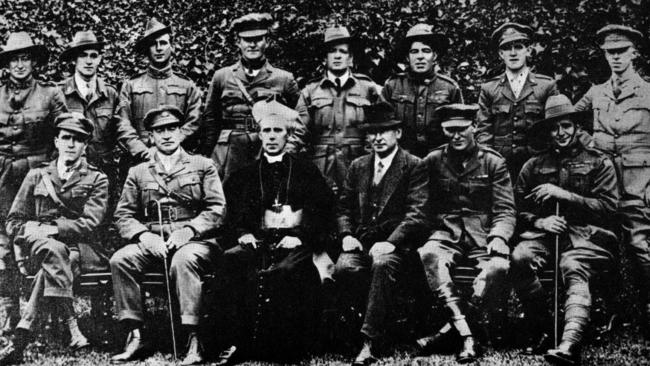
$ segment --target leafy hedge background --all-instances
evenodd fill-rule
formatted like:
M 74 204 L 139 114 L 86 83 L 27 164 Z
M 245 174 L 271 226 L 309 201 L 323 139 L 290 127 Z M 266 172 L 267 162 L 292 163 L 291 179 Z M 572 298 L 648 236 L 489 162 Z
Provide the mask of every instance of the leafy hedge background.
M 51 50 L 50 62 L 41 73 L 41 78 L 58 81 L 69 75 L 70 66 L 58 63 L 58 56 L 77 30 L 91 29 L 108 41 L 101 72 L 108 81 L 117 86 L 123 79 L 143 70 L 146 64 L 145 59 L 132 51 L 134 42 L 141 36 L 147 17 L 154 16 L 173 27 L 176 44 L 175 54 L 178 70 L 192 78 L 201 87 L 205 89 L 214 71 L 237 60 L 237 52 L 230 26 L 232 19 L 253 11 L 266 11 L 272 13 L 275 19 L 273 42 L 268 52 L 271 62 L 294 73 L 302 84 L 322 71 L 322 33 L 328 24 L 340 23 L 348 26 L 359 45 L 355 58 L 357 71 L 369 74 L 380 84 L 394 71 L 404 67 L 394 55 L 394 48 L 409 27 L 419 22 L 434 23 L 436 30 L 447 34 L 452 41 L 451 49 L 440 61 L 441 71 L 459 80 L 467 102 L 476 102 L 480 83 L 503 69 L 488 35 L 503 21 L 515 21 L 533 26 L 537 37 L 533 62 L 537 71 L 555 77 L 562 91 L 575 99 L 581 96 L 592 82 L 600 82 L 608 77 L 608 68 L 595 42 L 595 31 L 607 23 L 623 23 L 634 27 L 647 34 L 650 24 L 647 0 L 501 0 L 497 1 L 477 0 L 226 0 L 1 0 L 0 35 L 5 41 L 11 31 L 25 30 Z M 637 65 L 642 72 L 648 69 L 649 61 L 645 58 Z M 641 54 L 647 54 L 648 49 L 644 47 Z

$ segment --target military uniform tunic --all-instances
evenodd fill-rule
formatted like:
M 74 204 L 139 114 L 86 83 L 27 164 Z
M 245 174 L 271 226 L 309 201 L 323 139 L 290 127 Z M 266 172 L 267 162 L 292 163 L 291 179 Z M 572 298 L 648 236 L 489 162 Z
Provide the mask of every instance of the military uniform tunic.
M 530 72 L 518 97 L 515 97 L 507 77 L 504 73 L 482 84 L 479 96 L 479 112 L 477 116 L 478 129 L 476 137 L 478 142 L 492 147 L 500 153 L 506 159 L 512 179 L 516 178 L 522 165 L 534 154 L 526 138 L 527 131 L 533 123 L 544 118 L 544 108 L 547 98 L 552 95 L 557 95 L 558 91 L 554 80 L 547 76 Z
M 291 73 L 273 66 L 267 61 L 261 68 L 256 76 L 250 78 L 246 75 L 241 60 L 233 65 L 219 69 L 213 76 L 208 93 L 203 117 L 204 131 L 202 146 L 204 155 L 211 156 L 219 168 L 220 175 L 224 180 L 234 171 L 241 168 L 254 160 L 258 154 L 260 146 L 256 123 L 253 119 L 251 113 L 253 103 L 260 100 L 273 99 L 293 109 L 299 97 L 299 91 L 296 81 Z M 291 140 L 288 149 L 299 148 L 302 142 L 298 140 Z M 239 82 L 246 91 L 248 96 L 240 89 Z
M 122 237 L 132 243 L 137 243 L 140 235 L 146 231 L 160 235 L 157 201 L 161 202 L 164 237 L 165 241 L 171 232 L 189 226 L 195 233 L 194 238 L 171 255 L 170 273 L 179 300 L 182 324 L 198 325 L 201 297 L 201 277 L 214 269 L 215 256 L 220 253 L 221 249 L 215 239 L 215 232 L 221 225 L 225 212 L 225 199 L 216 167 L 210 159 L 196 155 L 190 155 L 181 149 L 178 161 L 166 172 L 156 153 L 153 158 L 130 169 L 115 214 L 116 224 Z M 162 269 L 162 262 L 137 244 L 129 244 L 117 251 L 110 260 L 118 320 L 133 319 L 142 322 L 143 316 L 140 288 L 138 282 L 148 268 Z
M 174 105 L 184 113 L 184 123 L 181 129 L 186 140 L 185 147 L 190 149 L 194 146 L 186 146 L 188 140 L 199 128 L 201 101 L 201 92 L 192 80 L 181 74 L 172 71 L 171 65 L 165 68 L 160 70 L 150 66 L 146 72 L 138 75 L 124 82 L 120 91 L 119 104 L 117 113 L 120 118 L 117 129 L 118 137 L 121 146 L 138 162 L 150 158 L 148 147 L 153 145 L 150 136 L 150 132 L 145 129 L 143 124 L 146 113 L 162 105 Z
M 336 192 L 341 189 L 348 169 L 353 160 L 365 154 L 365 135 L 359 130 L 359 125 L 365 121 L 363 108 L 377 102 L 380 97 L 379 86 L 366 76 L 361 74 L 351 74 L 339 92 L 334 83 L 326 77 L 312 81 L 301 91 L 299 100 L 296 109 L 299 113 L 302 121 L 309 133 L 310 149 L 309 156 L 326 178 L 329 185 Z
M 106 176 L 95 167 L 89 164 L 83 159 L 67 181 L 60 179 L 56 164 L 56 160 L 39 168 L 31 169 L 22 184 L 13 202 L 7 221 L 6 230 L 24 257 L 17 253 L 17 260 L 27 260 L 36 272 L 29 301 L 24 315 L 19 326 L 29 329 L 38 312 L 38 304 L 42 297 L 73 297 L 72 288 L 74 276 L 79 274 L 79 270 L 92 271 L 107 268 L 108 257 L 101 243 L 96 240 L 94 231 L 102 221 L 106 212 L 108 193 L 108 181 Z M 43 238 L 38 235 L 40 223 L 57 226 L 58 232 L 56 236 Z M 58 198 L 65 204 L 66 208 L 59 206 L 48 192 L 42 175 L 47 175 Z
M 420 80 L 408 72 L 395 75 L 387 80 L 383 89 L 382 94 L 385 100 L 392 104 L 396 112 L 396 117 L 404 122 L 402 139 L 400 141 L 400 146 L 417 156 L 423 158 L 432 150 L 443 144 L 446 140 L 439 126 L 439 122 L 434 118 L 434 110 L 441 105 L 453 103 L 463 103 L 462 93 L 457 83 L 449 77 L 439 74 L 434 74 L 433 77 Z

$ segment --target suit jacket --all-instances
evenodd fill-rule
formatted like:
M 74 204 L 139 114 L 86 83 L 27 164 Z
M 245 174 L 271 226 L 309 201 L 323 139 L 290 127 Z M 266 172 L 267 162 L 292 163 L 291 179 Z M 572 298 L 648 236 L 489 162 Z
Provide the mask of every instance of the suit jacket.
M 354 236 L 366 246 L 371 246 L 378 241 L 388 241 L 401 249 L 410 249 L 419 245 L 417 234 L 424 233 L 427 226 L 425 208 L 428 197 L 428 177 L 425 167 L 419 158 L 400 148 L 397 152 L 390 166 L 383 177 L 383 189 L 380 193 L 380 203 L 375 215 L 372 214 L 372 208 L 369 195 L 374 173 L 374 153 L 355 159 L 351 165 L 345 180 L 342 193 L 338 202 L 338 230 L 342 237 L 349 234 Z

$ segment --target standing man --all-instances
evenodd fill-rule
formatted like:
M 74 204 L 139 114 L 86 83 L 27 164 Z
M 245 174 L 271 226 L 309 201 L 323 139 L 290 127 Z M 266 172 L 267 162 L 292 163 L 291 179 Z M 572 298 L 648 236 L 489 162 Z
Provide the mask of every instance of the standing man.
M 632 253 L 641 275 L 639 281 L 643 301 L 645 305 L 646 321 L 643 327 L 647 337 L 650 339 L 650 268 L 650 83 L 644 81 L 634 68 L 634 60 L 639 56 L 637 45 L 645 41 L 641 32 L 623 25 L 607 25 L 596 32 L 600 39 L 600 46 L 611 69 L 611 77 L 604 84 L 593 86 L 576 105 L 577 110 L 594 110 L 593 132 L 594 146 L 610 154 L 615 164 L 620 182 L 621 196 L 618 211 L 623 219 L 623 228 Z
M 357 309 L 365 308 L 365 315 L 361 332 L 364 336 L 364 344 L 353 365 L 367 365 L 377 360 L 376 354 L 378 341 L 385 335 L 389 314 L 393 312 L 394 290 L 401 273 L 405 255 L 420 244 L 419 240 L 427 227 L 425 209 L 428 196 L 428 174 L 420 159 L 401 149 L 398 142 L 402 135 L 402 121 L 395 119 L 393 108 L 385 102 L 366 108 L 365 114 L 368 122 L 361 126 L 373 148 L 373 153 L 356 159 L 349 169 L 339 201 L 337 218 L 339 235 L 342 239 L 342 253 L 338 258 L 334 277 L 340 284 L 341 291 L 353 299 Z
M 344 26 L 328 28 L 325 32 L 323 48 L 326 52 L 325 60 L 326 74 L 310 82 L 300 93 L 300 99 L 296 108 L 310 135 L 311 148 L 310 157 L 326 178 L 328 183 L 335 193 L 340 191 L 348 169 L 354 159 L 366 153 L 364 136 L 358 126 L 365 121 L 364 108 L 376 102 L 379 98 L 379 87 L 366 75 L 352 73 L 353 59 L 350 34 Z
M 120 116 L 117 129 L 119 143 L 128 153 L 128 161 L 122 164 L 124 169 L 151 158 L 150 148 L 153 144 L 150 133 L 144 126 L 144 118 L 149 111 L 164 105 L 172 105 L 182 111 L 184 123 L 181 127 L 181 137 L 183 141 L 188 140 L 199 128 L 201 97 L 200 91 L 193 81 L 184 75 L 172 71 L 172 57 L 174 50 L 171 27 L 164 25 L 152 17 L 147 23 L 144 35 L 135 44 L 135 51 L 147 56 L 149 63 L 147 71 L 125 81 L 121 87 L 117 114 Z M 196 147 L 184 145 L 188 150 Z
M 266 59 L 265 52 L 270 42 L 268 34 L 273 21 L 272 15 L 265 13 L 251 13 L 233 21 L 232 28 L 237 35 L 237 45 L 240 50 L 240 59 L 237 63 L 220 69 L 214 74 L 208 92 L 203 119 L 204 129 L 203 144 L 203 154 L 212 158 L 219 168 L 220 175 L 224 180 L 234 171 L 255 160 L 259 152 L 260 146 L 256 123 L 251 113 L 253 104 L 258 101 L 273 99 L 291 108 L 295 107 L 299 94 L 297 83 L 291 73 L 273 66 Z M 289 150 L 297 150 L 303 144 L 298 140 L 289 142 Z
M 210 159 L 201 156 L 188 154 L 180 146 L 185 136 L 182 127 L 186 125 L 183 120 L 183 112 L 174 106 L 162 106 L 147 113 L 144 122 L 145 128 L 152 133 L 155 151 L 150 161 L 144 162 L 130 169 L 115 213 L 116 223 L 122 237 L 131 242 L 116 252 L 110 260 L 117 314 L 119 320 L 129 332 L 124 352 L 112 357 L 112 363 L 122 363 L 143 357 L 146 349 L 141 332 L 143 318 L 142 297 L 139 282 L 146 271 L 152 268 L 162 269 L 162 261 L 170 260 L 170 278 L 179 302 L 181 323 L 186 329 L 189 336 L 187 353 L 181 365 L 189 365 L 203 362 L 202 347 L 197 335 L 201 298 L 202 276 L 214 271 L 214 263 L 221 250 L 214 237 L 216 229 L 220 227 L 225 213 L 225 200 L 216 167 Z
M 64 97 L 55 84 L 38 81 L 34 78 L 33 71 L 37 65 L 46 63 L 48 58 L 47 49 L 41 45 L 35 45 L 29 35 L 25 32 L 11 33 L 0 55 L 0 64 L 9 71 L 8 81 L 0 87 L 0 198 L 0 263 L 0 305 L 4 308 L 7 315 L 5 323 L 0 332 L 5 333 L 13 329 L 19 318 L 19 293 L 16 266 L 12 253 L 12 245 L 5 231 L 6 219 L 11 203 L 30 168 L 35 168 L 48 159 L 55 133 L 54 119 L 67 110 Z
M 512 180 L 516 178 L 522 166 L 533 154 L 526 137 L 528 128 L 535 122 L 543 118 L 543 110 L 545 102 L 549 96 L 558 94 L 555 82 L 551 77 L 531 72 L 528 63 L 528 59 L 531 55 L 530 41 L 533 31 L 530 27 L 515 23 L 504 23 L 492 33 L 492 40 L 498 48 L 498 55 L 505 65 L 505 72 L 481 85 L 479 96 L 479 104 L 477 141 L 492 147 L 506 159 Z
M 617 243 L 615 220 L 611 220 L 616 212 L 618 193 L 616 174 L 613 164 L 606 155 L 596 149 L 583 146 L 577 133 L 586 119 L 584 113 L 575 111 L 569 99 L 563 95 L 549 97 L 546 104 L 546 118 L 534 124 L 530 130 L 530 143 L 535 137 L 551 141 L 551 149 L 529 160 L 522 169 L 515 187 L 520 223 L 524 231 L 512 255 L 511 274 L 515 288 L 523 304 L 528 328 L 534 334 L 533 341 L 525 352 L 530 354 L 543 353 L 551 338 L 545 329 L 552 323 L 546 305 L 546 295 L 536 274 L 546 266 L 547 259 L 553 258 L 555 238 L 559 239 L 559 264 L 564 284 L 564 329 L 560 346 L 547 352 L 545 358 L 553 364 L 566 365 L 576 365 L 580 363 L 580 349 L 590 313 L 591 297 L 589 286 L 592 277 L 610 265 Z M 555 211 L 559 204 L 559 216 Z
M 476 128 L 474 120 L 478 107 L 473 105 L 452 104 L 438 108 L 442 131 L 450 142 L 433 151 L 424 159 L 429 175 L 429 192 L 434 230 L 426 244 L 418 249 L 430 289 L 437 294 L 449 311 L 450 323 L 462 337 L 463 343 L 457 358 L 458 363 L 473 362 L 477 356 L 476 343 L 473 336 L 473 329 L 482 303 L 493 306 L 501 295 L 509 265 L 509 241 L 514 231 L 516 213 L 512 188 L 505 160 L 494 150 L 477 144 L 474 135 Z M 481 270 L 473 282 L 473 291 L 468 310 L 465 302 L 459 296 L 450 273 L 462 260 Z M 427 348 L 426 339 L 417 343 Z M 441 331 L 450 329 L 446 325 Z
M 436 62 L 449 46 L 449 41 L 447 37 L 441 34 L 433 33 L 432 26 L 425 24 L 418 24 L 409 29 L 400 47 L 399 56 L 407 59 L 409 67 L 407 71 L 394 75 L 386 81 L 382 94 L 385 99 L 392 104 L 397 113 L 397 117 L 404 122 L 401 146 L 414 155 L 423 158 L 431 151 L 446 141 L 440 127 L 440 122 L 435 120 L 435 109 L 442 105 L 452 103 L 463 103 L 462 93 L 456 81 L 444 75 L 435 72 Z
M 66 104 L 69 110 L 83 115 L 93 123 L 94 127 L 93 133 L 86 150 L 86 159 L 107 175 L 109 183 L 109 204 L 108 221 L 112 216 L 114 205 L 119 197 L 118 176 L 118 165 L 120 150 L 117 145 L 117 126 L 116 121 L 113 117 L 117 106 L 118 96 L 116 89 L 106 83 L 97 75 L 97 71 L 102 61 L 104 42 L 98 39 L 92 31 L 81 31 L 76 33 L 72 41 L 59 57 L 62 62 L 72 62 L 74 66 L 74 75 L 62 82 L 60 87 L 66 99 Z
M 70 329 L 71 337 L 70 348 L 77 350 L 90 344 L 78 327 L 72 302 L 74 277 L 80 275 L 80 268 L 99 266 L 103 263 L 89 263 L 94 259 L 103 259 L 105 265 L 107 260 L 95 254 L 98 245 L 93 232 L 103 220 L 107 208 L 108 182 L 106 175 L 90 164 L 82 156 L 93 131 L 93 123 L 78 113 L 65 113 L 57 117 L 55 124 L 58 134 L 53 140 L 58 154 L 57 159 L 38 168 L 31 169 L 24 180 L 15 198 L 5 226 L 15 246 L 19 248 L 16 255 L 19 270 L 24 275 L 28 274 L 27 268 L 34 270 L 35 274 L 28 303 L 15 331 L 15 335 L 0 353 L 0 365 L 22 363 L 23 351 L 28 344 L 34 323 L 40 313 L 56 308 Z M 48 305 L 41 304 L 45 299 Z
M 312 253 L 326 244 L 328 230 L 331 225 L 334 196 L 319 171 L 311 162 L 299 159 L 284 151 L 293 131 L 295 111 L 283 106 L 276 106 L 274 114 L 262 114 L 259 123 L 259 134 L 262 144 L 262 156 L 232 174 L 226 182 L 225 189 L 228 197 L 236 197 L 229 202 L 228 226 L 233 232 L 236 245 L 224 253 L 223 270 L 230 286 L 226 293 L 235 304 L 237 315 L 229 317 L 236 320 L 229 329 L 234 345 L 222 353 L 219 365 L 232 364 L 244 355 L 277 358 L 293 357 L 307 351 L 314 340 L 316 297 L 319 282 L 318 273 L 312 261 Z

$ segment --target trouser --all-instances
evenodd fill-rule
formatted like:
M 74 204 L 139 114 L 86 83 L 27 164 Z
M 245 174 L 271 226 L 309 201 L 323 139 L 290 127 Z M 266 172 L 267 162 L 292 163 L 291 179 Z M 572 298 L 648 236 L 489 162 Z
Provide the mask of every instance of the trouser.
M 472 304 L 477 305 L 484 303 L 489 306 L 494 307 L 502 294 L 505 284 L 506 276 L 509 269 L 509 261 L 503 258 L 489 255 L 485 247 L 473 246 L 466 243 L 455 245 L 434 240 L 430 240 L 418 250 L 420 257 L 430 289 L 439 296 L 451 314 L 453 324 L 462 336 L 467 336 L 472 334 L 465 316 L 466 311 L 459 297 L 450 272 L 461 260 L 465 259 L 472 265 L 481 271 L 474 280 L 473 285 Z
M 355 304 L 365 304 L 365 313 L 361 333 L 372 339 L 377 339 L 383 335 L 387 326 L 388 316 L 394 307 L 396 285 L 401 275 L 404 258 L 401 253 L 394 252 L 373 257 L 366 253 L 358 252 L 345 252 L 340 255 L 336 264 L 334 277 L 340 284 L 342 291 L 349 294 Z
M 31 257 L 29 260 L 35 268 L 36 272 L 31 288 L 30 296 L 22 317 L 17 327 L 30 330 L 41 310 L 41 302 L 44 298 L 56 298 L 73 299 L 73 283 L 75 275 L 79 275 L 79 251 L 70 249 L 66 244 L 51 238 L 35 239 L 31 244 Z
M 650 317 L 650 286 L 647 285 L 650 283 L 650 207 L 638 206 L 627 206 L 624 205 L 618 210 L 623 220 L 623 229 L 625 232 L 625 236 L 629 241 L 629 246 L 633 259 L 639 270 L 641 277 L 639 283 L 641 284 L 640 289 L 647 307 L 648 314 Z
M 199 321 L 201 298 L 202 278 L 205 274 L 213 272 L 215 265 L 215 256 L 219 253 L 216 246 L 202 242 L 190 242 L 178 249 L 171 257 L 171 262 L 169 267 L 171 283 L 178 299 L 182 325 L 197 325 Z M 142 322 L 144 318 L 140 282 L 146 271 L 163 269 L 162 260 L 148 253 L 144 253 L 138 244 L 129 244 L 117 251 L 110 259 L 110 265 L 112 276 L 115 301 L 119 321 L 132 320 Z
M 589 284 L 592 277 L 601 270 L 611 264 L 612 257 L 608 251 L 595 245 L 576 248 L 568 245 L 566 238 L 561 246 L 560 260 L 559 267 L 565 286 L 566 297 L 565 302 L 565 323 L 562 340 L 574 344 L 579 344 L 582 339 L 585 327 L 589 321 L 591 301 L 591 294 L 589 288 Z M 540 291 L 541 287 L 537 273 L 544 268 L 548 259 L 554 252 L 554 236 L 548 235 L 542 238 L 522 241 L 515 248 L 512 254 L 512 267 L 511 272 L 515 289 L 522 298 L 522 301 L 526 301 Z
M 231 342 L 259 355 L 274 357 L 284 355 L 289 356 L 306 350 L 314 336 L 313 332 L 317 314 L 316 301 L 319 285 L 319 277 L 312 261 L 312 250 L 304 245 L 293 249 L 276 251 L 269 267 L 261 264 L 260 252 L 249 246 L 237 245 L 224 253 L 221 269 L 226 277 L 223 292 L 231 301 L 228 311 L 231 315 L 224 331 L 229 333 Z

